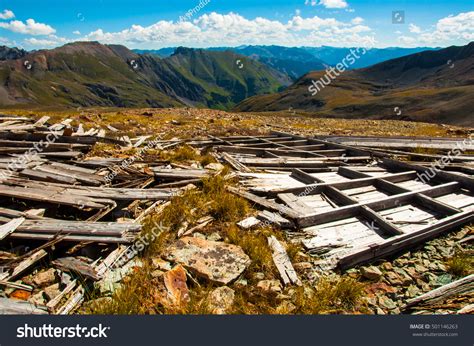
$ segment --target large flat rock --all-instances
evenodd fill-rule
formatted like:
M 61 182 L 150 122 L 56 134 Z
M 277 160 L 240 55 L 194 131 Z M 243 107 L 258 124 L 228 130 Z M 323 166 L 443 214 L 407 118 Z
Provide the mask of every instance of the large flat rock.
M 164 256 L 167 260 L 182 264 L 187 269 L 202 277 L 214 282 L 222 284 L 227 284 L 238 278 L 250 263 L 250 259 L 239 246 L 229 244 L 222 242 L 209 241 L 204 239 L 191 237 L 184 237 L 173 244 L 166 252 Z

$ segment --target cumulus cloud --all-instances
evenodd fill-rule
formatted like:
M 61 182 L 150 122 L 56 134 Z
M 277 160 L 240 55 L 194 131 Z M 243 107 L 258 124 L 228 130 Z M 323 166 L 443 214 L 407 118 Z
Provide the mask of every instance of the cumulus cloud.
M 75 30 L 74 32 L 73 30 L 73 34 L 77 35 L 81 35 L 81 32 L 77 30 Z
M 69 40 L 63 37 L 59 37 L 55 35 L 49 35 L 45 38 L 28 38 L 24 40 L 24 44 L 25 43 L 32 46 L 45 47 L 51 47 L 61 45 L 70 42 Z
M 319 4 L 327 8 L 334 9 L 339 9 L 348 7 L 348 5 L 346 1 L 344 0 L 321 0 Z
M 334 18 L 321 18 L 317 16 L 306 18 L 296 15 L 286 22 L 258 17 L 254 19 L 249 19 L 235 13 L 221 14 L 213 12 L 201 16 L 191 21 L 178 22 L 166 21 L 160 21 L 149 26 L 134 25 L 121 31 L 109 32 L 99 29 L 88 34 L 81 38 L 85 40 L 94 40 L 104 43 L 121 43 L 133 47 L 144 47 L 149 46 L 160 47 L 181 45 L 185 46 L 204 47 L 222 45 L 236 46 L 246 44 L 272 44 L 294 46 L 332 44 L 337 46 L 352 45 L 368 46 L 374 44 L 374 36 L 370 27 L 361 24 L 360 18 L 354 22 L 347 22 L 339 21 Z
M 356 17 L 350 21 L 352 22 L 350 23 L 357 25 L 358 25 L 364 22 L 364 19 L 360 17 Z
M 421 31 L 420 27 L 417 26 L 411 23 L 410 25 L 409 23 L 409 31 L 412 33 L 421 33 Z
M 7 23 L 3 22 L 0 22 L 0 27 L 13 32 L 22 34 L 39 35 L 46 35 L 53 34 L 57 31 L 50 26 L 46 24 L 41 23 L 37 23 L 34 19 L 28 19 L 24 22 L 17 20 L 11 21 Z
M 15 17 L 14 13 L 10 10 L 6 9 L 4 11 L 0 13 L 0 19 L 5 20 L 10 19 Z
M 455 15 L 451 15 L 441 19 L 437 22 L 433 29 L 423 31 L 414 25 L 409 27 L 410 32 L 418 35 L 414 36 L 399 36 L 398 39 L 399 42 L 408 46 L 421 46 L 425 45 L 438 46 L 446 46 L 454 44 L 465 44 L 474 40 L 474 11 L 461 13 Z

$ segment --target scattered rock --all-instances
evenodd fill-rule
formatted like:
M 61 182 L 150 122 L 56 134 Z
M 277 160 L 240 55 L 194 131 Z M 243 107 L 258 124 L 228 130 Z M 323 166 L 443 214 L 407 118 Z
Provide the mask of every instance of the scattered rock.
M 228 244 L 221 242 L 215 242 L 193 237 L 185 237 L 172 244 L 165 253 L 164 258 L 181 264 L 186 268 L 198 275 L 216 283 L 227 284 L 237 279 L 250 263 L 250 259 L 239 246 Z
M 189 291 L 186 281 L 187 281 L 186 271 L 184 269 L 182 265 L 178 265 L 171 270 L 163 274 L 163 279 L 167 292 L 167 297 L 172 305 L 181 306 L 186 303 L 190 300 Z
M 13 298 L 21 300 L 28 300 L 31 296 L 31 292 L 19 289 L 16 289 L 10 293 L 8 297 Z
M 237 287 L 243 288 L 244 287 L 248 286 L 248 281 L 246 279 L 242 278 L 240 279 L 239 279 L 233 284 Z
M 280 281 L 278 280 L 262 280 L 258 282 L 257 287 L 261 289 L 263 291 L 268 293 L 272 292 L 273 293 L 278 293 L 282 292 L 282 286 Z
M 158 257 L 156 257 L 152 259 L 152 263 L 154 267 L 163 271 L 168 271 L 172 269 L 172 267 L 171 263 L 162 259 Z
M 219 241 L 223 240 L 222 236 L 217 232 L 214 232 L 208 236 L 207 239 L 207 240 L 214 241 Z
M 59 283 L 56 283 L 45 288 L 44 291 L 49 301 L 53 299 L 61 293 L 61 291 Z
M 154 278 L 157 278 L 163 275 L 165 272 L 161 270 L 157 269 L 158 270 L 155 270 L 151 272 L 151 276 Z
M 414 285 L 410 285 L 407 290 L 406 293 L 407 298 L 413 298 L 419 295 L 420 293 L 420 291 L 417 286 Z
M 285 300 L 277 306 L 276 311 L 277 314 L 290 314 L 294 312 L 297 308 L 294 304 L 287 300 Z
M 363 276 L 364 277 L 370 280 L 375 280 L 373 281 L 379 280 L 382 276 L 383 275 L 381 271 L 376 267 L 375 266 L 372 266 L 368 267 L 362 267 L 360 271 Z
M 45 305 L 46 303 L 46 301 L 44 295 L 44 291 L 41 291 L 29 297 L 28 300 L 31 303 L 37 305 Z
M 252 278 L 257 281 L 264 280 L 265 278 L 265 274 L 261 272 L 256 272 L 252 274 Z
M 58 277 L 56 269 L 52 268 L 49 269 L 45 271 L 42 271 L 35 275 L 32 280 L 35 285 L 39 287 L 42 287 L 47 286 L 52 284 L 56 281 Z
M 380 296 L 379 299 L 379 304 L 380 306 L 389 310 L 392 310 L 397 308 L 397 306 L 395 302 L 391 299 L 387 297 Z
M 226 286 L 225 286 L 214 289 L 211 293 L 208 298 L 208 305 L 211 313 L 220 315 L 225 314 L 229 311 L 233 304 L 235 296 L 234 290 Z
M 394 272 L 389 272 L 386 274 L 386 278 L 391 285 L 397 286 L 402 285 L 402 282 L 398 275 Z

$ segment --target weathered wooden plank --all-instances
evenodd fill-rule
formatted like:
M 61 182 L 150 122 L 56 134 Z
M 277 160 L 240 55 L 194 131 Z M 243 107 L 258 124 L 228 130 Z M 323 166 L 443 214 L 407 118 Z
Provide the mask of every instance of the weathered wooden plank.
M 268 243 L 273 252 L 272 255 L 273 260 L 279 272 L 284 284 L 287 285 L 291 283 L 301 286 L 302 283 L 297 274 L 285 249 L 281 244 L 274 236 L 271 236 L 266 239 L 268 239 Z
M 226 188 L 231 192 L 242 197 L 247 199 L 267 209 L 275 211 L 280 213 L 288 217 L 293 218 L 298 218 L 301 214 L 297 213 L 292 209 L 274 202 L 261 197 L 259 197 L 249 192 L 230 186 Z
M 412 299 L 408 299 L 404 309 L 417 305 L 424 304 L 429 304 L 439 302 L 439 301 L 454 295 L 472 291 L 474 291 L 474 274 L 470 275 L 450 283 L 428 292 Z
M 25 218 L 21 217 L 12 220 L 7 223 L 0 226 L 0 240 L 4 239 L 6 237 L 15 231 L 25 220 Z
M 0 298 L 0 314 L 7 315 L 43 315 L 48 314 L 47 310 L 40 307 L 38 307 L 33 304 L 26 301 L 4 298 Z

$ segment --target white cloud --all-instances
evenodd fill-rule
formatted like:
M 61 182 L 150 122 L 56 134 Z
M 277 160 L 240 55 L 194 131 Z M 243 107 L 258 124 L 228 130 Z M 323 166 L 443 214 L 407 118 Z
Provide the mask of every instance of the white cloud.
M 421 29 L 414 25 L 409 27 L 410 32 L 418 35 L 414 36 L 402 36 L 398 37 L 398 41 L 403 44 L 409 46 L 422 46 L 426 45 L 437 46 L 446 46 L 456 44 L 465 44 L 474 40 L 474 11 L 462 13 L 449 16 L 441 19 L 435 24 L 434 29 L 430 30 L 421 31 Z
M 315 0 L 305 0 L 305 5 L 315 6 L 317 5 L 317 1 Z
M 24 40 L 25 43 L 30 45 L 32 46 L 47 47 L 51 47 L 61 45 L 66 43 L 70 41 L 69 40 L 63 37 L 59 37 L 55 35 L 48 35 L 47 38 L 38 39 L 33 37 L 34 38 L 28 38 Z
M 0 19 L 6 20 L 9 19 L 14 18 L 15 16 L 13 12 L 11 10 L 5 9 L 4 11 L 0 13 Z
M 13 32 L 22 34 L 39 35 L 46 35 L 53 34 L 57 31 L 50 26 L 46 24 L 41 23 L 37 23 L 34 19 L 27 19 L 25 23 L 21 21 L 15 20 L 8 23 L 0 22 L 0 27 Z
M 295 12 L 296 15 L 299 16 L 301 15 L 301 10 L 300 9 L 296 9 Z
M 320 0 L 320 2 L 319 4 L 324 6 L 324 7 L 333 9 L 338 8 L 345 8 L 349 6 L 345 0 Z
M 73 34 L 77 35 L 81 35 L 81 32 L 77 30 L 72 32 L 74 33 Z
M 417 34 L 421 33 L 421 31 L 420 27 L 417 26 L 411 23 L 410 25 L 409 23 L 409 30 L 411 33 L 415 33 Z
M 356 17 L 350 21 L 352 22 L 350 23 L 357 25 L 358 25 L 364 22 L 364 19 L 360 17 Z
M 321 18 L 317 16 L 306 18 L 295 16 L 286 22 L 258 17 L 254 19 L 248 19 L 238 14 L 233 13 L 223 14 L 213 12 L 201 16 L 191 21 L 181 22 L 161 21 L 146 27 L 135 25 L 117 32 L 109 32 L 99 29 L 80 38 L 84 40 L 94 40 L 104 43 L 120 43 L 135 48 L 144 47 L 162 47 L 179 45 L 197 47 L 204 47 L 224 45 L 235 46 L 247 44 L 271 44 L 291 46 L 309 45 L 314 46 L 328 44 L 339 46 L 365 46 L 374 44 L 374 36 L 370 27 L 350 22 L 339 21 L 334 18 Z

